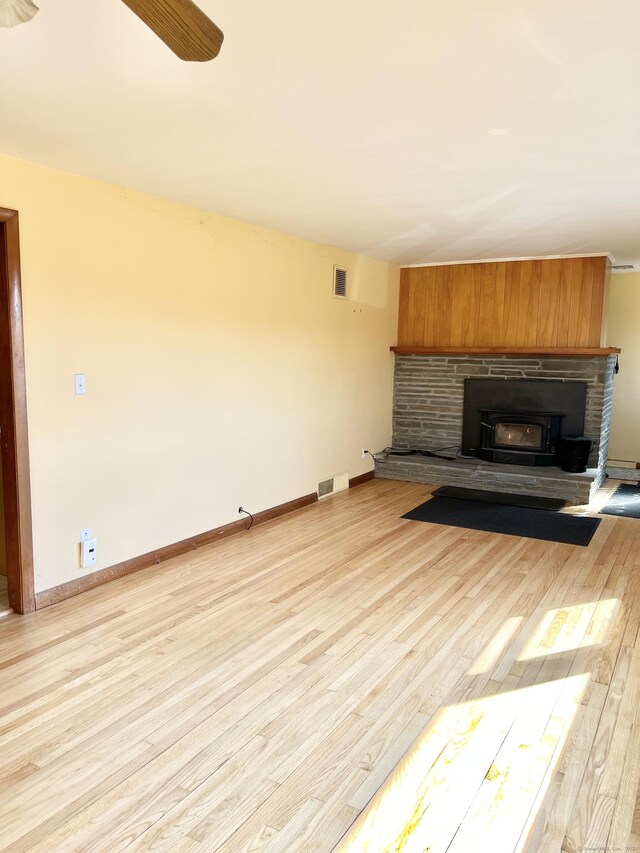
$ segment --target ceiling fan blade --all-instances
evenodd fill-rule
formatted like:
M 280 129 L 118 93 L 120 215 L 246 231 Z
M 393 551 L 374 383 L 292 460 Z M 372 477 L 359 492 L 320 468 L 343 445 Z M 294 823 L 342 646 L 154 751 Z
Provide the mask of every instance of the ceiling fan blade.
M 30 20 L 38 11 L 38 7 L 30 0 L 0 0 L 0 27 L 12 27 Z
M 224 36 L 221 30 L 190 0 L 121 0 L 181 59 L 187 61 L 207 61 L 216 57 L 219 52 Z

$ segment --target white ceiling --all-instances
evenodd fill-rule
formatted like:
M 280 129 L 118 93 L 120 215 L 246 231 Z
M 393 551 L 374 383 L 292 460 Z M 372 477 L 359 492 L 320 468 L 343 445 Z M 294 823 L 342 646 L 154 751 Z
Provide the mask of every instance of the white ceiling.
M 31 22 L 0 33 L 0 151 L 338 246 L 403 263 L 599 252 L 610 252 L 618 263 L 640 263 L 640 5 L 636 0 L 416 0 L 326 0 L 310 3 L 293 0 L 201 0 L 200 6 L 225 31 L 221 56 L 207 64 L 181 63 L 119 0 L 36 0 L 42 9 Z

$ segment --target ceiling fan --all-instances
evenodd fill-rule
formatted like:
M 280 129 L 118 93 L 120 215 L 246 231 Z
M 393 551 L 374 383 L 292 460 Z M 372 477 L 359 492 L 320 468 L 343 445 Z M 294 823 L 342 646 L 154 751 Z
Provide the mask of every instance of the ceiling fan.
M 121 0 L 181 59 L 187 61 L 209 61 L 218 55 L 224 37 L 221 30 L 190 0 Z M 0 27 L 11 27 L 29 20 L 37 13 L 38 7 L 30 0 L 0 0 Z

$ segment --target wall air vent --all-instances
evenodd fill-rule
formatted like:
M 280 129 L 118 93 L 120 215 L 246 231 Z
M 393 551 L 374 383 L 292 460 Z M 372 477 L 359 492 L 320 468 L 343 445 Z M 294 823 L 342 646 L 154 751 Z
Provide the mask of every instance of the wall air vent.
M 334 266 L 333 293 L 334 298 L 338 298 L 347 299 L 347 269 L 342 267 Z
M 338 492 L 349 489 L 349 475 L 347 471 L 343 473 L 334 475 L 333 477 L 324 481 L 318 483 L 317 491 L 319 499 Z
M 319 499 L 334 492 L 334 482 L 333 477 L 324 481 L 318 483 L 318 487 L 317 489 Z
M 620 265 L 614 265 L 613 264 L 612 269 L 618 271 L 625 271 L 634 270 L 634 265 L 632 264 L 622 264 Z

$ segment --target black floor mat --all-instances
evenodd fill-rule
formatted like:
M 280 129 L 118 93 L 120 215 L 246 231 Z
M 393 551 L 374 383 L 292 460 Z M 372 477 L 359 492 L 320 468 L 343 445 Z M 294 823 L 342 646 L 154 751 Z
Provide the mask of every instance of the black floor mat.
M 583 546 L 588 546 L 600 522 L 599 518 L 583 517 L 547 511 L 442 497 L 434 497 L 402 516 L 407 519 L 491 532 Z
M 453 498 L 463 500 L 468 500 L 514 506 L 551 511 L 557 511 L 563 508 L 566 502 L 562 499 L 520 494 L 497 492 L 479 489 L 471 489 L 454 486 L 443 486 L 433 490 L 432 495 Z
M 606 505 L 600 512 L 604 514 L 640 519 L 640 485 L 635 485 L 621 484 L 616 490 Z

